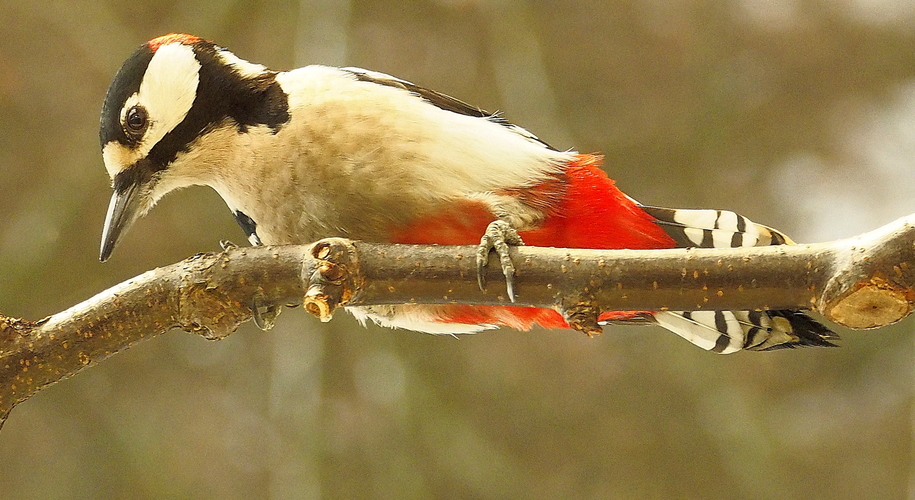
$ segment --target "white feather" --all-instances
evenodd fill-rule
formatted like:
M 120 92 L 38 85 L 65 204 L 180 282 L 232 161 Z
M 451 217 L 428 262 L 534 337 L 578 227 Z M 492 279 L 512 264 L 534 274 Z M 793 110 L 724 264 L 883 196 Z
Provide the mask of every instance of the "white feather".
M 717 214 L 715 210 L 707 210 L 703 209 L 691 210 L 681 210 L 677 209 L 674 214 L 674 220 L 688 227 L 707 229 L 711 229 L 715 227 L 715 222 L 717 218 Z

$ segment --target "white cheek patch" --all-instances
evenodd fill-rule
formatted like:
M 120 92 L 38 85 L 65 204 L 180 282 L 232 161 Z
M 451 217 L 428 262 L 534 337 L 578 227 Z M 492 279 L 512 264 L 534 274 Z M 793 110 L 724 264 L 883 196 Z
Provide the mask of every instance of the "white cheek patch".
M 154 144 L 181 122 L 190 110 L 195 98 L 199 81 L 200 64 L 194 55 L 192 47 L 176 43 L 161 46 L 152 58 L 145 74 L 138 94 L 139 102 L 147 108 L 151 121 L 143 142 Z
M 128 110 L 135 105 L 143 106 L 148 113 L 149 125 L 137 148 L 129 148 L 114 142 L 107 144 L 103 149 L 103 155 L 108 172 L 112 177 L 148 154 L 151 149 L 169 132 L 182 122 L 190 110 L 195 99 L 198 85 L 200 64 L 195 57 L 192 47 L 177 42 L 161 46 L 153 56 L 143 77 L 139 91 L 128 98 L 120 111 L 120 123 L 123 124 Z

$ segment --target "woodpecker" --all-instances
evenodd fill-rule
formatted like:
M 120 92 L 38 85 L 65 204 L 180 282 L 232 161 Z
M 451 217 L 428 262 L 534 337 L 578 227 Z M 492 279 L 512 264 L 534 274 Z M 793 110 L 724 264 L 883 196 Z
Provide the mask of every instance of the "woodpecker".
M 168 192 L 189 185 L 209 185 L 222 197 L 253 245 L 301 244 L 335 236 L 377 242 L 458 245 L 481 244 L 486 258 L 490 247 L 504 248 L 504 243 L 573 248 L 616 249 L 653 249 L 679 247 L 744 247 L 793 243 L 785 234 L 726 210 L 678 210 L 642 205 L 622 193 L 602 170 L 600 156 L 554 149 L 531 133 L 495 115 L 448 96 L 375 71 L 312 65 L 282 73 L 244 60 L 205 39 L 185 34 L 168 34 L 141 45 L 120 68 L 108 90 L 101 113 L 100 144 L 113 192 L 104 225 L 100 259 L 106 261 L 127 228 Z M 653 322 L 708 350 L 721 353 L 800 346 L 831 346 L 836 334 L 800 311 L 718 311 L 608 312 L 599 317 L 604 322 Z M 526 331 L 536 325 L 549 328 L 569 328 L 567 320 L 557 310 L 526 307 L 450 305 L 399 305 L 348 308 L 358 319 L 386 326 L 440 334 L 468 333 L 504 326 Z M 504 263 L 509 287 L 512 276 L 510 262 Z

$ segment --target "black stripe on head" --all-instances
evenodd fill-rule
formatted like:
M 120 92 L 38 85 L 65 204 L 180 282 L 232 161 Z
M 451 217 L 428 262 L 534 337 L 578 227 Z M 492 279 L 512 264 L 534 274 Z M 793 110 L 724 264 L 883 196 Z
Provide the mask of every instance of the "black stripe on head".
M 219 48 L 210 42 L 201 40 L 193 44 L 194 52 L 200 64 L 198 90 L 191 108 L 184 120 L 157 143 L 149 153 L 150 160 L 163 168 L 176 159 L 178 153 L 188 151 L 190 144 L 210 130 L 231 123 L 237 127 L 239 133 L 245 133 L 250 126 L 268 126 L 276 134 L 289 119 L 288 97 L 276 81 L 276 72 L 268 71 L 255 76 L 243 75 L 234 68 L 225 64 L 218 55 Z
M 277 72 L 269 71 L 253 76 L 240 74 L 234 67 L 224 64 L 217 54 L 222 50 L 211 44 L 198 44 L 195 51 L 202 65 L 200 77 L 200 89 L 194 107 L 203 110 L 209 109 L 215 111 L 214 124 L 221 118 L 232 118 L 243 132 L 247 126 L 268 126 L 275 134 L 290 118 L 288 111 L 288 97 L 276 81 Z
M 139 186 L 145 184 L 151 180 L 156 172 L 162 170 L 147 158 L 143 158 L 128 168 L 123 170 L 116 175 L 113 180 L 113 189 L 117 192 L 121 192 L 126 191 L 129 186 Z
M 229 124 L 238 128 L 239 134 L 254 126 L 268 126 L 275 134 L 289 120 L 288 97 L 276 81 L 277 72 L 267 71 L 256 75 L 244 74 L 218 56 L 221 50 L 211 42 L 194 37 L 188 37 L 168 43 L 182 43 L 192 48 L 200 65 L 198 86 L 193 103 L 184 120 L 167 133 L 152 147 L 145 160 L 124 170 L 117 177 L 136 181 L 149 180 L 155 172 L 163 170 L 176 159 L 179 153 L 188 151 L 193 142 L 210 130 Z M 155 53 L 150 42 L 142 46 L 122 65 L 110 87 L 103 106 L 100 133 L 102 147 L 114 140 L 128 147 L 136 147 L 139 141 L 128 136 L 123 129 L 120 115 L 125 102 L 140 89 L 143 78 Z
M 126 60 L 118 71 L 107 92 L 102 108 L 100 128 L 100 143 L 102 147 L 114 140 L 128 147 L 133 147 L 137 146 L 137 141 L 127 136 L 120 123 L 120 113 L 127 99 L 132 95 L 138 92 L 144 75 L 155 52 L 147 44 L 143 44 Z

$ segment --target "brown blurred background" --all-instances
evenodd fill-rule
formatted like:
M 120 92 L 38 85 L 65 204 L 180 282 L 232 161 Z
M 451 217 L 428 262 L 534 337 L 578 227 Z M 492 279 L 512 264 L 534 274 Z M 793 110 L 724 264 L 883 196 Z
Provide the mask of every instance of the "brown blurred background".
M 105 90 L 120 64 L 140 43 L 169 31 L 189 32 L 215 40 L 244 58 L 282 70 L 312 63 L 362 66 L 411 80 L 505 115 L 558 147 L 605 153 L 608 172 L 635 199 L 662 206 L 728 208 L 782 229 L 804 243 L 849 236 L 915 211 L 915 3 L 901 0 L 639 1 L 611 0 L 427 0 L 411 2 L 325 0 L 312 2 L 0 1 L 0 312 L 35 319 L 60 310 L 134 275 L 218 246 L 219 239 L 246 241 L 221 200 L 210 190 L 196 187 L 169 196 L 128 234 L 109 264 L 97 262 L 100 231 L 110 193 L 97 142 L 98 114 Z M 292 309 L 266 334 L 248 324 L 221 343 L 178 332 L 147 341 L 42 392 L 13 411 L 0 436 L 0 495 L 4 498 L 852 498 L 905 498 L 913 495 L 913 391 L 913 320 L 874 332 L 843 331 L 842 348 L 714 356 L 658 328 L 612 328 L 595 340 L 567 331 L 495 332 L 455 338 L 362 327 L 343 314 L 326 326 Z

